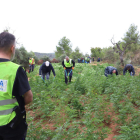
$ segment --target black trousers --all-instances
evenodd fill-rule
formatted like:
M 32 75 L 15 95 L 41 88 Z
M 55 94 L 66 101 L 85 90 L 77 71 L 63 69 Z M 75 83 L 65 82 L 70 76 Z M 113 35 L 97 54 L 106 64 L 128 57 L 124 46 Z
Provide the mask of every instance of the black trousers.
M 32 67 L 33 66 L 29 65 L 29 74 L 31 71 Z
M 34 71 L 35 64 L 31 65 L 29 65 L 29 73 L 32 71 Z
M 71 79 L 72 79 L 72 74 L 74 74 L 72 73 L 72 69 L 67 69 L 65 70 L 65 82 L 67 84 L 68 83 L 68 78 L 67 77 L 68 77 L 68 74 L 69 74 L 69 82 L 71 82 Z M 69 73 L 70 73 L 70 74 Z
M 27 122 L 26 124 L 25 120 L 22 120 L 18 126 L 14 129 L 11 128 L 7 125 L 4 126 L 0 126 L 0 140 L 25 140 L 26 135 L 27 131 L 27 126 L 28 128 Z
M 34 70 L 35 64 L 34 64 L 31 66 L 32 70 L 33 72 Z

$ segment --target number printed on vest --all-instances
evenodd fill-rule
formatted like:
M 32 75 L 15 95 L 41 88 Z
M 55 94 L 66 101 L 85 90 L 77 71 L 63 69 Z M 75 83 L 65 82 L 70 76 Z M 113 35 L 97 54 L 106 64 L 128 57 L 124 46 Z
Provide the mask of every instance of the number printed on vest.
M 0 78 L 0 91 L 6 92 L 7 90 L 7 86 L 8 80 L 1 80 Z

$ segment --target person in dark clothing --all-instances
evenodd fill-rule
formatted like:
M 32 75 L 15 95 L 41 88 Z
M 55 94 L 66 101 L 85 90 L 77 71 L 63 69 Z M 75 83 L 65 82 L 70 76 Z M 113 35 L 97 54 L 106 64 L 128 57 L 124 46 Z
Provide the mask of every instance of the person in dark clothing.
M 81 63 L 84 63 L 84 59 L 82 57 L 81 59 Z
M 97 62 L 100 62 L 100 58 L 98 56 Z
M 54 69 L 52 65 L 49 61 L 44 62 L 40 67 L 39 72 L 40 77 L 43 77 L 44 81 L 45 79 L 45 74 L 46 76 L 47 81 L 49 79 L 51 70 L 52 70 L 54 77 L 56 76 Z
M 62 62 L 62 66 L 64 67 L 65 73 L 65 81 L 66 85 L 68 82 L 68 78 L 67 77 L 69 73 L 69 82 L 71 82 L 73 72 L 72 74 L 72 70 L 73 70 L 75 66 L 75 62 L 71 59 L 70 60 L 68 56 L 66 56 L 66 57 Z
M 93 63 L 94 61 L 94 56 L 93 58 Z
M 79 57 L 78 59 L 78 63 L 81 63 Z
M 112 76 L 113 73 L 117 75 L 118 75 L 118 73 L 117 69 L 111 66 L 109 66 L 105 68 L 105 73 L 104 74 L 107 78 L 109 74 L 110 75 L 111 74 Z
M 133 65 L 131 64 L 127 64 L 123 70 L 123 74 L 124 76 L 127 71 L 129 72 L 131 76 L 134 76 L 135 75 L 135 71 Z
M 10 61 L 10 60 L 14 58 L 15 48 L 15 36 L 7 32 L 4 32 L 0 34 L 0 84 L 0 110 L 4 110 L 2 111 L 4 112 L 0 111 L 0 140 L 25 140 L 26 135 L 28 126 L 26 122 L 26 116 L 25 105 L 29 104 L 33 99 L 33 95 L 31 90 L 30 87 L 27 76 L 25 72 L 21 66 L 14 63 Z M 19 112 L 16 115 L 16 111 L 13 110 L 17 108 Z
M 90 62 L 90 57 L 88 56 L 87 60 L 87 64 L 91 63 Z
M 31 72 L 32 68 L 31 62 L 32 64 L 32 60 L 33 59 L 29 58 L 29 74 Z

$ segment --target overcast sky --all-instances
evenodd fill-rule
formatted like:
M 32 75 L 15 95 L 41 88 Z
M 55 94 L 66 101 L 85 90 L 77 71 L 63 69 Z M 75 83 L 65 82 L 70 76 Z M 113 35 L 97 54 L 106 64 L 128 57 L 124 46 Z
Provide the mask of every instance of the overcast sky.
M 72 49 L 75 49 L 77 45 L 84 54 L 87 52 L 90 53 L 90 47 L 107 47 L 112 46 L 110 40 L 114 34 L 114 37 L 116 42 L 120 40 L 128 29 L 131 23 L 137 25 L 139 30 L 140 24 L 140 0 L 0 0 L 0 32 L 2 32 L 6 27 L 10 27 L 10 32 L 13 32 L 20 43 L 23 44 L 27 51 L 50 53 L 56 51 L 56 46 L 61 38 L 65 36 L 70 39 L 72 45 Z

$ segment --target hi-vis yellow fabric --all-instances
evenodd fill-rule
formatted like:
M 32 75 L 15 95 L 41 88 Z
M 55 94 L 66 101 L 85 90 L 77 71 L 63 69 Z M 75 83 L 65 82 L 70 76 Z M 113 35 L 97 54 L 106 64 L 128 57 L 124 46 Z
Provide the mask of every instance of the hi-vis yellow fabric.
M 70 59 L 68 63 L 66 60 L 67 59 L 64 59 L 64 63 L 65 67 L 69 68 L 73 66 L 72 61 L 72 59 Z
M 7 62 L 0 62 L 0 126 L 6 125 L 7 124 L 14 118 L 16 114 L 13 110 L 14 107 L 19 105 L 18 104 L 18 103 L 15 97 L 12 97 L 12 92 L 15 79 L 17 71 L 19 67 L 20 66 L 10 61 Z

